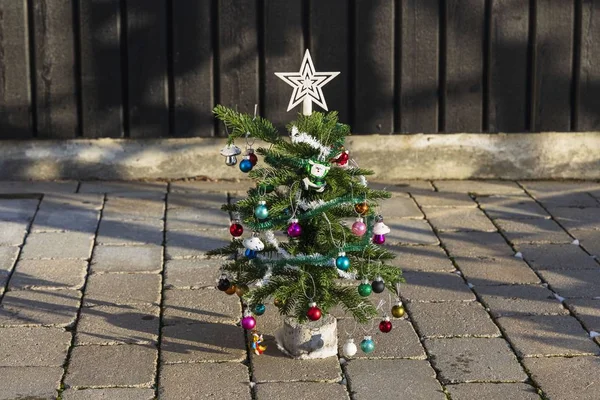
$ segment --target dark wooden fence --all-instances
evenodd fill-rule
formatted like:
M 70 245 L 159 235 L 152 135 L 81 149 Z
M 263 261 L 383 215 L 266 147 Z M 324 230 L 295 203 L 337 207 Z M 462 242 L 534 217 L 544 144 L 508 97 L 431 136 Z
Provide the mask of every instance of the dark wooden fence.
M 328 103 L 358 133 L 580 131 L 600 129 L 600 1 L 596 0 L 118 0 L 0 0 L 0 139 L 129 137 L 133 138 L 210 136 L 222 134 L 210 111 L 217 102 L 250 112 L 258 102 L 261 114 L 282 125 L 296 115 L 285 111 L 292 89 L 276 77 L 273 72 L 297 71 L 305 48 L 310 48 L 317 69 L 341 71 L 341 75 L 324 88 Z

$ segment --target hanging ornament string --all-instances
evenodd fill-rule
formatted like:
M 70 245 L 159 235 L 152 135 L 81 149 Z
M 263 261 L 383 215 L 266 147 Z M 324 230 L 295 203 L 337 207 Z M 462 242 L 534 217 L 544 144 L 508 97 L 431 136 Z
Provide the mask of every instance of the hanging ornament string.
M 350 333 L 346 330 L 346 326 L 344 326 L 344 331 L 345 335 L 349 338 L 353 336 L 357 330 L 358 324 L 355 318 L 354 321 L 354 325 L 351 333 Z
M 333 232 L 332 225 L 329 219 L 326 214 L 327 213 L 323 213 L 323 216 L 327 223 L 328 223 L 331 241 L 333 245 L 333 246 L 337 247 L 342 253 L 344 247 L 346 244 L 346 237 L 345 232 L 342 228 L 343 237 L 343 241 L 336 241 L 333 235 Z
M 311 279 L 313 287 L 313 296 L 308 296 L 304 282 L 304 280 L 301 281 L 303 291 L 305 296 L 309 301 L 309 302 L 313 302 L 314 298 L 316 294 L 316 284 L 311 274 L 305 271 L 302 271 Z
M 289 194 L 290 200 L 290 210 L 292 214 L 290 219 L 294 219 L 296 216 L 297 211 L 299 206 L 299 202 L 301 197 L 301 191 L 299 190 L 294 191 L 294 188 L 298 186 L 300 182 L 296 181 L 290 186 Z M 294 203 L 295 201 L 295 205 L 294 207 Z

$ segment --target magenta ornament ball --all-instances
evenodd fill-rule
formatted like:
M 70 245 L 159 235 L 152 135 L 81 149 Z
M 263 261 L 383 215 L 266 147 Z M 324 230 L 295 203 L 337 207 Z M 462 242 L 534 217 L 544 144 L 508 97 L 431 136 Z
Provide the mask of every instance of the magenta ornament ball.
M 300 236 L 302 232 L 302 228 L 301 227 L 297 222 L 293 222 L 288 226 L 287 231 L 288 236 L 295 238 Z
M 373 243 L 378 244 L 383 244 L 385 241 L 385 236 L 383 235 L 374 235 L 373 238 Z
M 352 226 L 352 232 L 357 236 L 362 236 L 366 233 L 367 229 L 367 227 L 365 223 L 359 220 L 357 220 Z
M 251 316 L 246 316 L 242 319 L 241 324 L 242 327 L 247 330 L 251 330 L 255 328 L 256 324 L 256 321 L 254 317 L 250 315 Z

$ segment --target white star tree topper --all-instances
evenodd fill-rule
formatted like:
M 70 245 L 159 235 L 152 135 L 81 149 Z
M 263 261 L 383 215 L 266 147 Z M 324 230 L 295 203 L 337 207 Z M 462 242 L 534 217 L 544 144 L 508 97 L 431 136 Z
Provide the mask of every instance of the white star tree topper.
M 284 81 L 294 89 L 288 107 L 288 112 L 302 102 L 303 104 L 303 115 L 310 115 L 312 112 L 312 104 L 313 102 L 328 111 L 326 102 L 321 88 L 328 83 L 341 72 L 316 72 L 308 49 L 307 48 L 299 72 L 281 73 L 275 73 L 275 75 Z

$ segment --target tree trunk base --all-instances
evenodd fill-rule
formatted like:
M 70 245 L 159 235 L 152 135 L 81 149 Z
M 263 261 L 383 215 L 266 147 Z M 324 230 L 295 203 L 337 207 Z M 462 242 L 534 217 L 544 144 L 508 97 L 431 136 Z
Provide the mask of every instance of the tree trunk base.
M 315 359 L 326 358 L 336 356 L 338 351 L 337 326 L 336 319 L 329 314 L 317 321 L 300 324 L 297 319 L 289 317 L 284 318 L 284 326 L 276 333 L 276 337 L 278 348 L 283 352 L 293 358 L 302 359 Z

